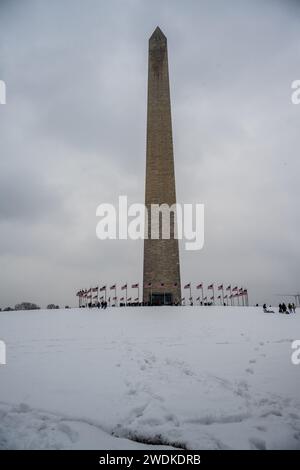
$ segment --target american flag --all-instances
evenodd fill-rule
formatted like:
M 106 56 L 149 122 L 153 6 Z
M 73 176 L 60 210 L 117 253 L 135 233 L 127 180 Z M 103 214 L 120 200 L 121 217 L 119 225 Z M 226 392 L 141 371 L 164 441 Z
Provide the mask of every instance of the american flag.
M 185 289 L 189 289 L 191 287 L 191 283 L 189 283 L 185 285 L 184 288 Z
M 97 292 L 98 291 L 98 287 L 94 287 L 93 289 L 92 287 L 92 292 Z
M 206 295 L 203 299 L 205 302 L 207 300 L 207 296 Z
M 110 289 L 111 290 L 117 289 L 116 288 L 116 284 L 115 284 L 111 286 Z
M 121 287 L 121 290 L 123 290 L 127 289 L 127 283 Z
M 223 284 L 222 284 L 218 286 L 218 290 L 223 290 Z
M 139 283 L 135 283 L 137 284 L 132 284 L 132 288 L 138 288 L 139 287 Z
M 227 299 L 227 295 L 226 296 L 225 294 L 224 299 Z
M 199 301 L 200 299 L 200 297 L 198 297 L 197 296 L 196 301 Z
M 106 289 L 106 284 L 104 287 L 103 285 L 100 289 L 100 291 L 105 291 Z
M 151 287 L 152 286 L 152 282 L 148 282 L 146 285 L 146 287 Z
M 212 284 L 208 286 L 208 289 L 213 289 L 213 284 Z
M 95 295 L 94 297 L 93 295 L 93 299 L 97 299 L 98 297 L 98 295 Z
M 122 297 L 121 296 L 120 301 L 124 301 L 124 297 Z
M 226 289 L 226 291 L 230 291 L 231 287 L 231 285 L 229 285 Z
M 117 298 L 116 296 L 114 297 L 113 298 L 114 301 L 118 299 Z
M 135 302 L 139 301 L 139 298 L 135 298 L 134 302 L 135 300 Z
M 242 295 L 244 293 L 244 289 L 242 288 L 240 288 L 239 291 Z
M 127 297 L 127 302 L 129 302 L 133 299 L 130 297 L 128 299 Z
M 201 284 L 197 285 L 196 289 L 197 287 L 197 289 L 201 289 L 203 286 L 202 282 Z
M 238 287 L 236 285 L 232 290 L 233 292 L 238 291 Z
M 210 300 L 214 300 L 214 296 L 213 295 L 210 299 Z

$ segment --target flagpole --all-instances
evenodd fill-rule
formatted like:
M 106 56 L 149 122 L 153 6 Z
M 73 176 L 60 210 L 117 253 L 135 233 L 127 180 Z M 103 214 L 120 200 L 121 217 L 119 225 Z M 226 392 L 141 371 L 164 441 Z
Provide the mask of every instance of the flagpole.
M 192 301 L 191 288 L 191 282 L 190 285 L 190 304 Z

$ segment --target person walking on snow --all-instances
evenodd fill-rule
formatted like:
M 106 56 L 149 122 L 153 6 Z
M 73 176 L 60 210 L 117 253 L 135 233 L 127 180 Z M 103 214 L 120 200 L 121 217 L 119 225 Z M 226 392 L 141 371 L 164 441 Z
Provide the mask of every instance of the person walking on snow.
M 288 314 L 287 308 L 284 302 L 282 305 L 282 313 L 287 313 Z

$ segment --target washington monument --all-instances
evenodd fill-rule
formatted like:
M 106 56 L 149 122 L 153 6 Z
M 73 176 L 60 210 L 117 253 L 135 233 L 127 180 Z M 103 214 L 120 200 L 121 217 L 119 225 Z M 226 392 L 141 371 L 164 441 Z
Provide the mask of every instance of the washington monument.
M 171 206 L 176 203 L 176 198 L 174 164 L 172 130 L 169 81 L 167 39 L 158 26 L 149 40 L 148 79 L 147 135 L 145 203 L 149 215 L 151 204 L 167 204 Z M 181 301 L 181 288 L 178 240 L 174 238 L 174 218 L 171 212 L 170 239 L 162 239 L 161 230 L 158 239 L 151 239 L 151 222 L 149 217 L 148 230 L 148 236 L 144 242 L 143 295 L 143 301 L 158 305 L 176 303 Z

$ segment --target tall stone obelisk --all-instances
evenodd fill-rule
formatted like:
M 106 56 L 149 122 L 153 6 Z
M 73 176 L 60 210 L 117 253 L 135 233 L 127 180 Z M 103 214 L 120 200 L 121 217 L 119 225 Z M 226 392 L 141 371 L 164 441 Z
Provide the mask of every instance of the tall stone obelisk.
M 168 63 L 167 39 L 158 26 L 149 40 L 148 83 L 147 135 L 145 203 L 149 214 L 151 204 L 167 204 L 171 206 L 176 203 L 175 181 L 173 147 L 170 97 Z M 151 225 L 149 217 L 148 236 L 144 241 L 143 301 L 153 304 L 168 304 L 181 302 L 181 287 L 178 240 L 174 238 L 174 219 L 171 217 L 171 239 L 162 239 L 161 232 L 158 239 L 151 239 Z

